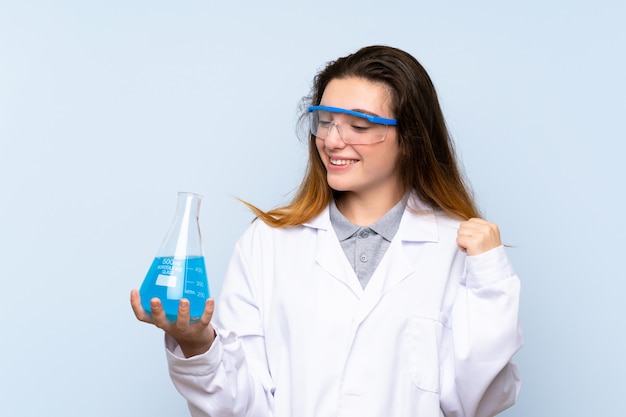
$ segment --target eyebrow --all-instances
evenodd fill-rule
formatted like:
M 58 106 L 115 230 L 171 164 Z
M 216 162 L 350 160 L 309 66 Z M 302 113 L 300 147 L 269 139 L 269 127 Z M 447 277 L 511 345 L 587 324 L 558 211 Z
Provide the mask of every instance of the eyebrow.
M 383 117 L 378 114 L 361 108 L 350 108 L 346 110 L 349 110 L 365 114 L 376 117 Z M 320 102 L 320 106 L 329 107 L 339 108 L 341 107 L 333 106 L 328 106 L 321 103 Z
M 351 110 L 365 114 L 366 114 L 377 117 L 382 117 L 380 115 L 367 110 L 358 108 L 353 108 Z

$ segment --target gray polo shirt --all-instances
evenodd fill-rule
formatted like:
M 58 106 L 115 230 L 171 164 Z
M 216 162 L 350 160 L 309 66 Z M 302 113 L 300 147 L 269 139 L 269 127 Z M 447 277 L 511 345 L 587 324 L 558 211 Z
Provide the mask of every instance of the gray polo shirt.
M 365 287 L 386 251 L 397 231 L 405 208 L 405 199 L 401 199 L 398 203 L 376 222 L 368 226 L 359 226 L 352 223 L 339 211 L 333 199 L 330 205 L 330 220 L 333 227 L 343 249 L 363 288 Z

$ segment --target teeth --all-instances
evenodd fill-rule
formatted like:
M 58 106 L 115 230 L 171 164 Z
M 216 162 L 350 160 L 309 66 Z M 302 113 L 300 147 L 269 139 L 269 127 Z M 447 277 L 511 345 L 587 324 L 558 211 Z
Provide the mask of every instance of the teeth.
M 353 164 L 357 162 L 356 160 L 341 160 L 329 158 L 331 164 L 336 165 L 346 165 Z

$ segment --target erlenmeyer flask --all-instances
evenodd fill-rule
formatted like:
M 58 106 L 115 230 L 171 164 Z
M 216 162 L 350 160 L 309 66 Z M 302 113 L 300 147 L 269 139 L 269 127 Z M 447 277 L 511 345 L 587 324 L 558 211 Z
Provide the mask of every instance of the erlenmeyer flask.
M 140 288 L 141 304 L 146 311 L 151 312 L 150 305 L 150 300 L 155 297 L 160 299 L 167 317 L 170 321 L 176 321 L 179 302 L 182 297 L 190 301 L 190 316 L 192 320 L 197 320 L 202 314 L 206 300 L 210 296 L 203 253 L 201 235 L 198 220 L 200 205 L 202 196 L 193 193 L 179 192 L 177 207 L 174 219 L 164 240 Z

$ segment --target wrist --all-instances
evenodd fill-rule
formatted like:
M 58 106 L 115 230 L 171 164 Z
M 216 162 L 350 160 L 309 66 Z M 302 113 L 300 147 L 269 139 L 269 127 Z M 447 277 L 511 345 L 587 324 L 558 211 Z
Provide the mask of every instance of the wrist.
M 195 356 L 201 355 L 207 352 L 211 347 L 217 335 L 215 330 L 211 325 L 207 330 L 209 337 L 205 339 L 201 340 L 189 340 L 183 341 L 177 340 L 180 348 L 185 358 L 189 358 Z

